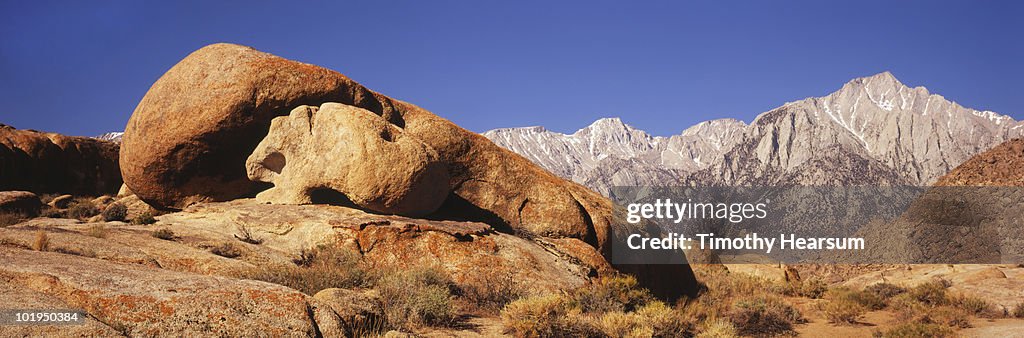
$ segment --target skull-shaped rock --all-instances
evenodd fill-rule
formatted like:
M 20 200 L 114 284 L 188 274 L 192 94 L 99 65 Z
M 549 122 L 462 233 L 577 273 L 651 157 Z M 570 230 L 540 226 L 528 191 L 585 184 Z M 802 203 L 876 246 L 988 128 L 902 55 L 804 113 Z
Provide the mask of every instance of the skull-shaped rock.
M 292 110 L 290 115 L 274 118 L 268 134 L 248 158 L 246 164 L 247 174 L 250 180 L 273 183 L 274 187 L 257 194 L 257 200 L 280 204 L 345 203 L 349 201 L 357 206 L 374 212 L 412 216 L 422 216 L 433 212 L 440 207 L 449 193 L 449 176 L 446 165 L 438 160 L 437 151 L 415 138 L 404 134 L 402 130 L 374 113 L 364 109 L 338 103 L 324 103 L 320 107 L 300 106 Z

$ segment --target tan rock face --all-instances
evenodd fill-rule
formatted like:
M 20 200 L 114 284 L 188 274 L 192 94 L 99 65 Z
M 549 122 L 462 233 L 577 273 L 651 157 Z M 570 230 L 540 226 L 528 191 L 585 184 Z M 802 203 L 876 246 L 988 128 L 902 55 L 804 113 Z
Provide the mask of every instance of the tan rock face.
M 257 195 L 259 201 L 287 204 L 329 203 L 342 203 L 346 198 L 359 207 L 381 213 L 420 216 L 434 212 L 449 194 L 449 177 L 446 164 L 440 162 L 436 151 L 414 137 L 404 135 L 400 129 L 372 112 L 359 108 L 336 103 L 325 103 L 321 107 L 301 106 L 294 109 L 289 116 L 274 118 L 268 135 L 257 147 L 246 163 L 249 179 L 271 183 L 275 186 Z M 325 188 L 345 195 L 324 193 Z
M 76 195 L 101 195 L 115 192 L 121 184 L 118 160 L 118 144 L 82 137 L 73 137 L 52 133 L 46 133 L 30 130 L 19 130 L 12 127 L 0 124 L 0 190 L 24 190 L 39 193 L 68 193 Z
M 936 185 L 943 186 L 1024 186 L 1024 147 L 1024 139 L 1016 139 L 1008 141 L 980 154 L 973 157 L 939 179 Z
M 181 61 L 156 81 L 140 102 L 128 123 L 122 143 L 121 170 L 129 189 L 154 206 L 165 208 L 180 208 L 195 202 L 207 200 L 225 200 L 256 192 L 257 184 L 246 177 L 245 160 L 266 133 L 273 117 L 286 114 L 295 106 L 335 101 L 353 103 L 377 112 L 382 110 L 370 91 L 337 73 L 320 67 L 291 61 L 241 46 L 226 44 L 214 44 L 196 51 Z
M 192 336 L 196 335 L 291 336 L 338 336 L 345 335 L 339 317 L 329 308 L 308 296 L 288 288 L 267 283 L 191 274 L 52 253 L 0 248 L 0 257 L 5 263 L 0 268 L 0 279 L 18 289 L 44 294 L 57 300 L 68 308 L 84 310 L 101 322 L 128 336 Z M 11 306 L 5 299 L 4 307 Z M 0 294 L 0 299 L 8 297 Z
M 25 191 L 2 191 L 0 194 L 0 212 L 14 212 L 26 214 L 32 216 L 38 215 L 42 204 L 37 195 L 33 193 Z

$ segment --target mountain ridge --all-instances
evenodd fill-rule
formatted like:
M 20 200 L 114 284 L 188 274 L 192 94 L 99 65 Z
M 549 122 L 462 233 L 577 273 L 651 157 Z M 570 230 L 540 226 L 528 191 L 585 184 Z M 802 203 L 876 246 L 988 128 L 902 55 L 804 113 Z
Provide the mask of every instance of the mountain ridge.
M 665 137 L 653 136 L 616 118 L 602 118 L 572 134 L 552 132 L 541 126 L 495 129 L 482 134 L 499 145 L 522 155 L 552 172 L 606 194 L 611 186 L 692 184 L 698 185 L 769 184 L 850 184 L 860 175 L 870 178 L 861 183 L 912 184 L 930 184 L 968 158 L 1007 140 L 1024 135 L 1024 123 L 992 111 L 967 108 L 921 86 L 910 88 L 888 71 L 869 76 L 852 79 L 830 94 L 792 101 L 758 115 L 748 124 L 740 120 L 728 118 L 705 121 L 686 128 L 680 134 Z M 803 173 L 810 168 L 834 175 L 837 179 Z M 858 172 L 853 162 L 872 172 Z M 580 144 L 588 144 L 584 152 L 578 149 Z M 829 158 L 845 159 L 833 161 L 822 160 Z M 849 156 L 862 157 L 853 161 Z

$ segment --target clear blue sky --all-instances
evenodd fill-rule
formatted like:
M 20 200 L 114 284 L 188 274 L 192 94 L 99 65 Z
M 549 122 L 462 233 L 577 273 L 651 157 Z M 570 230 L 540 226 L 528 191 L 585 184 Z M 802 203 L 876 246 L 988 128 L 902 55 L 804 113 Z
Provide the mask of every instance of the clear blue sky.
M 340 71 L 372 89 L 422 106 L 475 132 L 501 127 L 543 125 L 555 131 L 572 132 L 600 117 L 617 116 L 656 135 L 674 134 L 699 121 L 729 116 L 746 120 L 788 101 L 828 94 L 850 79 L 889 70 L 909 86 L 923 85 L 964 105 L 1024 118 L 1024 6 L 1018 1 L 899 1 L 759 1 L 645 2 L 623 1 L 373 1 L 314 3 L 239 1 L 73 1 L 61 2 L 1 0 L 0 15 L 0 123 L 82 136 L 122 129 L 138 101 L 159 76 L 188 53 L 211 42 L 233 42 Z

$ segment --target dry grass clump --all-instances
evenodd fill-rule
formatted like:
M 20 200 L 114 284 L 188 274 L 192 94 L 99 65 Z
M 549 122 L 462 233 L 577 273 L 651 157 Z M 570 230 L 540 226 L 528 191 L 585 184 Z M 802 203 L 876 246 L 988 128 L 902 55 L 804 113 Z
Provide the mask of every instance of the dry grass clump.
M 4 227 L 12 225 L 17 224 L 26 219 L 27 217 L 26 215 L 21 213 L 15 212 L 0 212 L 0 227 Z
M 783 334 L 793 332 L 793 325 L 805 322 L 802 314 L 791 305 L 778 297 L 774 296 L 759 295 L 742 298 L 736 301 L 730 317 L 732 322 L 742 335 L 754 335 L 758 336 Z
M 500 313 L 506 333 L 522 337 L 548 337 L 557 336 L 588 337 L 677 337 L 691 336 L 694 328 L 693 322 L 684 316 L 682 312 L 652 298 L 647 290 L 638 287 L 635 278 L 628 276 L 614 276 L 597 279 L 590 284 L 562 294 L 527 297 L 509 303 Z
M 368 274 L 357 253 L 335 246 L 324 246 L 311 250 L 303 250 L 302 258 L 295 260 L 296 266 L 261 266 L 254 270 L 243 273 L 243 278 L 264 281 L 289 287 L 300 291 L 308 295 L 313 295 L 322 290 L 330 288 L 350 288 L 362 286 L 367 282 Z
M 829 323 L 842 325 L 847 324 L 856 324 L 867 310 L 864 306 L 848 298 L 842 297 L 838 297 L 833 299 L 828 299 L 818 307 L 822 311 Z
M 887 301 L 891 298 L 904 293 L 907 292 L 907 289 L 903 287 L 888 283 L 877 283 L 866 287 L 864 291 L 873 294 L 879 298 Z
M 101 213 L 100 210 L 93 202 L 86 198 L 78 198 L 69 207 L 65 213 L 66 217 L 82 220 L 86 220 Z
M 103 210 L 102 214 L 103 220 L 108 222 L 113 221 L 125 221 L 128 213 L 128 208 L 124 204 L 115 202 L 109 205 Z
M 31 246 L 32 249 L 38 251 L 49 251 L 50 246 L 50 242 L 47 234 L 45 230 L 40 229 L 36 231 L 34 239 Z
M 579 320 L 580 310 L 569 305 L 569 301 L 565 296 L 554 294 L 523 298 L 512 302 L 505 306 L 501 312 L 501 317 L 505 332 L 520 337 L 573 337 L 586 336 L 595 333 L 596 329 Z
M 378 277 L 374 283 L 374 289 L 380 293 L 382 301 L 382 307 L 387 325 L 392 328 L 405 329 L 411 329 L 421 326 L 447 326 L 454 322 L 456 315 L 453 305 L 455 285 L 448 274 L 437 268 L 413 268 L 384 274 Z
M 1006 316 L 1005 312 L 999 309 L 994 305 L 981 298 L 962 294 L 949 297 L 949 299 L 951 306 L 961 309 L 972 315 L 984 318 L 1000 318 Z
M 654 299 L 648 290 L 639 287 L 636 279 L 629 276 L 616 276 L 597 279 L 586 287 L 578 288 L 570 291 L 569 297 L 581 311 L 589 313 L 622 312 L 631 312 Z
M 161 228 L 163 229 L 158 229 L 153 231 L 151 235 L 156 238 L 164 240 L 173 241 L 176 237 L 173 231 L 167 228 Z
M 965 328 L 970 327 L 970 316 L 976 312 L 971 311 L 983 311 L 987 307 L 987 301 L 980 307 L 978 300 L 966 298 L 953 297 L 949 296 L 947 290 L 948 284 L 941 281 L 936 281 L 919 285 L 910 289 L 905 293 L 895 297 L 890 302 L 890 306 L 896 313 L 897 320 L 907 323 L 922 324 L 932 324 L 952 328 Z M 921 326 L 916 329 L 926 328 Z
M 107 238 L 110 232 L 109 228 L 101 224 L 97 224 L 90 227 L 86 230 L 86 235 L 97 238 Z
M 954 337 L 953 330 L 945 326 L 935 324 L 913 323 L 904 323 L 891 328 L 883 332 L 876 332 L 875 336 L 885 338 L 933 338 Z
M 946 282 L 938 281 L 933 281 L 931 282 L 923 283 L 911 289 L 907 293 L 911 299 L 926 305 L 933 306 L 946 305 L 949 301 L 948 295 L 946 289 L 948 286 Z
M 703 325 L 699 329 L 699 333 L 694 337 L 699 338 L 733 338 L 740 337 L 737 329 L 728 319 L 722 318 L 716 318 L 716 319 L 705 321 Z
M 507 304 L 523 296 L 524 292 L 516 282 L 511 272 L 482 266 L 464 274 L 462 286 L 458 289 L 458 295 L 467 310 L 486 315 L 496 315 Z
M 241 250 L 231 243 L 224 242 L 209 248 L 210 252 L 216 255 L 227 258 L 236 258 L 241 256 L 242 254 Z
M 689 320 L 700 323 L 701 334 L 705 336 L 729 336 L 734 331 L 740 335 L 785 335 L 794 333 L 793 328 L 794 324 L 806 322 L 802 314 L 778 295 L 803 296 L 809 298 L 817 298 L 823 296 L 828 285 L 819 279 L 812 279 L 801 282 L 778 282 L 744 274 L 732 273 L 722 269 L 696 267 L 694 271 L 706 287 L 702 294 L 683 308 L 683 312 Z
M 1024 303 L 1018 303 L 1014 308 L 1012 312 L 1012 316 L 1015 318 L 1024 318 Z
M 828 284 L 819 278 L 812 278 L 810 279 L 801 281 L 789 282 L 783 284 L 780 290 L 782 294 L 789 296 L 801 297 L 815 299 L 823 297 L 828 290 Z
M 131 219 L 130 223 L 134 225 L 148 225 L 156 223 L 155 215 L 151 212 L 147 211 L 147 212 L 142 213 Z
M 263 239 L 258 238 L 254 237 L 250 228 L 244 225 L 238 225 L 236 228 L 239 234 L 232 235 L 237 239 L 248 244 L 259 245 L 263 243 Z

